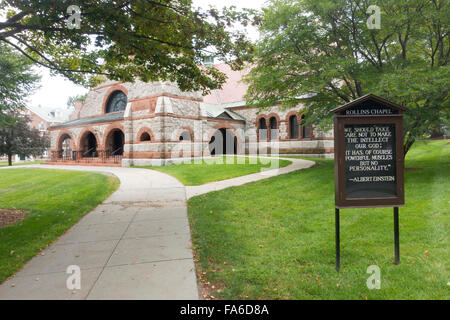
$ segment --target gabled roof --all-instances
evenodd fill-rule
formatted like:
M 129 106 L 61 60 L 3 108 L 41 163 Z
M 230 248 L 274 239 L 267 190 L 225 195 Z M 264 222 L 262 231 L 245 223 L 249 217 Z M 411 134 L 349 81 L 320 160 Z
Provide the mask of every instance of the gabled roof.
M 373 101 L 387 106 L 400 111 L 407 111 L 407 108 L 404 107 L 385 99 L 380 97 L 373 94 L 368 94 L 361 97 L 343 105 L 333 109 L 329 112 L 337 113 L 345 110 L 354 106 L 362 103 L 368 101 Z
M 26 108 L 30 111 L 37 115 L 41 118 L 47 122 L 51 123 L 51 122 L 55 123 L 56 122 L 63 122 L 67 120 L 69 116 L 73 111 L 73 109 L 67 109 L 62 108 L 58 109 L 52 108 L 47 108 L 39 106 L 33 106 L 27 105 Z
M 233 119 L 229 114 L 228 112 L 224 111 L 224 112 L 217 116 L 216 118 L 229 119 Z
M 222 105 L 221 105 L 202 103 L 201 106 L 204 112 L 204 115 L 208 117 L 214 118 L 218 118 L 227 119 L 227 118 L 235 120 L 246 120 L 245 118 L 233 111 L 228 109 Z

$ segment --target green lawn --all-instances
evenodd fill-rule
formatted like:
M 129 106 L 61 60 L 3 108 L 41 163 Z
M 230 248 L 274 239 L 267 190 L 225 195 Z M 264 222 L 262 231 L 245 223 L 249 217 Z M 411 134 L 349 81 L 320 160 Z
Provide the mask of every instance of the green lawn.
M 142 167 L 163 172 L 172 175 L 185 185 L 191 186 L 204 184 L 210 182 L 223 180 L 250 174 L 259 172 L 264 168 L 276 168 L 275 166 L 279 165 L 279 168 L 289 165 L 291 162 L 287 160 L 274 160 L 263 158 L 252 158 L 228 156 L 227 157 L 207 159 L 196 163 L 192 161 L 189 163 L 176 164 L 168 166 L 150 166 Z
M 334 219 L 334 169 L 333 160 L 316 160 L 320 166 L 192 198 L 187 203 L 198 275 L 202 282 L 210 282 L 209 289 L 213 296 L 226 299 L 450 299 L 450 243 L 449 239 L 450 207 L 450 145 L 447 141 L 417 142 L 407 156 L 406 167 L 424 169 L 406 171 L 405 183 L 407 207 L 400 209 L 400 243 L 401 265 L 394 265 L 393 208 L 341 210 L 341 273 L 335 272 Z M 372 264 L 381 268 L 381 290 L 369 290 L 366 285 L 367 269 Z
M 26 165 L 39 164 L 43 162 L 45 162 L 45 160 L 36 160 L 36 161 L 18 162 L 13 162 L 13 164 L 11 165 L 15 166 Z M 0 167 L 8 166 L 8 162 L 6 161 L 0 161 Z
M 28 214 L 25 219 L 0 229 L 0 283 L 20 269 L 30 259 L 56 239 L 75 223 L 86 213 L 90 211 L 109 196 L 119 185 L 118 179 L 96 173 L 78 172 L 63 170 L 24 169 L 12 169 L 10 170 L 0 170 L 0 208 L 7 209 L 17 209 L 26 210 Z

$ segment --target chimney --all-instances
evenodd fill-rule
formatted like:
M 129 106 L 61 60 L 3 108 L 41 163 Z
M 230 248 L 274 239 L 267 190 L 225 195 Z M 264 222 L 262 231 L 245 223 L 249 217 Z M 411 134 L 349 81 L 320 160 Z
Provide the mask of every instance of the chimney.
M 74 103 L 75 111 L 78 112 L 81 108 L 83 106 L 83 102 L 81 101 L 75 101 Z
M 74 110 L 69 116 L 69 120 L 74 120 L 79 119 L 79 113 L 83 105 L 83 102 L 81 101 L 75 101 L 74 104 Z

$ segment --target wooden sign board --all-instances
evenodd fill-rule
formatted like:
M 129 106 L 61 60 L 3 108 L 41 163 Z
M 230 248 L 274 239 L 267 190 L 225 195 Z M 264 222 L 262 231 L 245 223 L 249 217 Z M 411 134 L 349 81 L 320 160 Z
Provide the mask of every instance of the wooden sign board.
M 404 206 L 404 179 L 403 140 L 403 113 L 406 109 L 382 98 L 369 94 L 333 110 L 334 114 L 335 197 L 335 207 L 339 209 L 344 208 L 385 207 L 395 207 Z

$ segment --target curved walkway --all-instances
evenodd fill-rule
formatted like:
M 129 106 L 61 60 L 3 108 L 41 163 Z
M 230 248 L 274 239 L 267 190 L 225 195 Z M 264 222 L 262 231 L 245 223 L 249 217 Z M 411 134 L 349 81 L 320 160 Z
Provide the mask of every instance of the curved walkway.
M 27 263 L 21 271 L 0 286 L 0 299 L 189 299 L 199 299 L 187 214 L 186 200 L 193 196 L 274 176 L 310 167 L 315 163 L 311 161 L 288 158 L 293 163 L 283 168 L 271 170 L 198 186 L 184 186 L 172 176 L 154 170 L 133 168 L 41 165 L 19 166 L 5 169 L 33 168 L 101 172 L 117 176 L 121 182 L 118 190 L 95 209 L 85 216 L 58 240 Z M 66 283 L 71 274 L 66 274 L 67 268 L 72 265 L 80 266 L 81 272 L 81 290 L 68 290 Z
M 120 187 L 104 202 L 84 217 L 58 240 L 29 262 L 11 279 L 0 285 L 0 299 L 198 299 L 198 292 L 190 239 L 190 232 L 187 216 L 184 186 L 173 177 L 153 170 L 124 168 L 36 165 L 27 167 L 47 169 L 58 169 L 103 172 L 116 175 L 121 181 Z M 81 290 L 67 290 L 66 282 L 69 276 L 66 272 L 68 265 L 78 265 L 81 270 Z M 13 168 L 25 168 L 28 166 L 19 166 Z
M 291 158 L 279 158 L 279 159 L 292 161 L 292 163 L 285 167 L 277 169 L 273 169 L 256 173 L 243 176 L 215 182 L 207 183 L 202 185 L 196 186 L 186 186 L 186 195 L 187 199 L 199 195 L 214 191 L 222 190 L 223 189 L 234 186 L 239 186 L 247 183 L 256 181 L 299 170 L 308 168 L 314 165 L 315 162 L 307 160 Z M 265 158 L 273 160 L 273 157 L 258 157 L 261 158 Z

